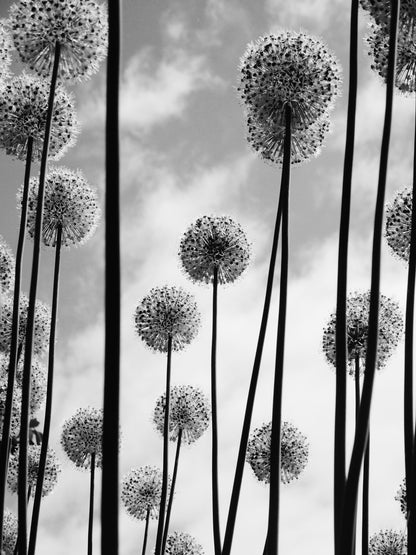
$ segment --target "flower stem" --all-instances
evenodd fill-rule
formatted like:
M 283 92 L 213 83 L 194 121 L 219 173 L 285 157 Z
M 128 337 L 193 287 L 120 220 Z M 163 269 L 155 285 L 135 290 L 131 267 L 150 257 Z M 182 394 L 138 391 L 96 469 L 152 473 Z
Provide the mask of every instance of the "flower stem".
M 18 500 L 19 555 L 27 555 L 27 511 L 26 502 L 27 480 L 27 458 L 29 419 L 30 391 L 31 370 L 34 332 L 35 308 L 40 257 L 40 247 L 42 232 L 44 193 L 50 134 L 54 104 L 54 100 L 60 56 L 60 44 L 56 42 L 53 67 L 49 96 L 44 138 L 39 177 L 39 187 L 37 201 L 32 266 L 27 317 L 22 385 L 22 400 L 19 455 Z
M 364 460 L 363 475 L 363 487 L 362 520 L 362 555 L 368 555 L 369 537 L 369 474 L 370 452 L 370 431 L 368 437 Z
M 142 555 L 145 555 L 147 543 L 148 532 L 150 515 L 150 508 L 148 508 L 146 513 L 145 528 L 143 542 L 142 551 Z
M 9 365 L 7 389 L 0 454 L 0 554 L 2 549 L 3 531 L 4 505 L 5 494 L 10 448 L 10 429 L 16 368 L 21 350 L 21 344 L 19 344 L 20 289 L 21 285 L 22 263 L 25 240 L 29 186 L 33 146 L 33 138 L 29 137 L 27 143 L 27 148 L 22 205 L 19 232 L 16 254 L 14 284 L 13 309 Z
M 359 412 L 360 400 L 360 374 L 359 357 L 358 354 L 355 358 L 355 413 L 355 423 L 357 426 Z
M 168 476 L 168 453 L 169 431 L 169 420 L 170 398 L 171 365 L 172 341 L 172 337 L 170 336 L 168 340 L 167 357 L 166 386 L 166 390 L 165 397 L 166 401 L 165 406 L 164 425 L 163 444 L 163 458 L 162 481 L 161 499 L 160 504 L 156 542 L 155 555 L 162 555 L 162 541 L 164 525 L 165 511 L 167 494 Z
M 346 483 L 340 547 L 342 555 L 351 555 L 353 551 L 353 531 L 355 526 L 359 478 L 361 467 L 368 438 L 370 410 L 377 356 L 378 326 L 380 286 L 381 244 L 384 202 L 391 126 L 395 71 L 395 57 L 398 15 L 399 11 L 399 0 L 392 0 L 391 7 L 390 33 L 387 78 L 385 115 L 380 158 L 380 164 L 373 239 L 369 320 L 369 326 L 365 368 L 360 407 L 347 481 Z
M 267 535 L 268 541 L 268 555 L 278 555 L 279 511 L 281 471 L 281 418 L 284 354 L 286 319 L 288 274 L 289 238 L 288 234 L 289 228 L 289 195 L 291 148 L 291 106 L 287 104 L 285 112 L 285 132 L 281 190 L 282 208 L 282 242 L 278 325 L 275 366 L 271 437 L 270 474 L 268 531 Z
M 182 436 L 182 429 L 180 429 L 178 434 L 177 441 L 177 446 L 176 450 L 172 480 L 167 510 L 164 528 L 162 544 L 162 554 L 164 554 L 168 533 L 171 513 L 174 493 L 176 482 L 178 467 L 179 456 L 181 444 Z
M 87 550 L 88 555 L 92 555 L 93 551 L 93 527 L 94 505 L 94 494 L 95 472 L 95 462 L 96 454 L 91 452 L 90 482 L 90 487 L 89 510 L 88 535 L 88 552 Z
M 60 261 L 62 238 L 62 226 L 59 225 L 57 231 L 57 241 L 55 247 L 55 262 L 53 284 L 51 319 L 49 343 L 47 384 L 46 401 L 43 432 L 35 494 L 33 509 L 28 551 L 28 555 L 35 555 L 37 533 L 40 509 L 48 446 L 50 429 L 52 404 L 53 387 L 54 367 L 55 342 L 56 324 L 58 304 Z

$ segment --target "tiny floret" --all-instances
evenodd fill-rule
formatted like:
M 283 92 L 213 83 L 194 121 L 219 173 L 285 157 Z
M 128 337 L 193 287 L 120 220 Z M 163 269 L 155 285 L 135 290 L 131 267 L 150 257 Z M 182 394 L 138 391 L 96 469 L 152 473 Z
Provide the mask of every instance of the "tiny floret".
M 121 498 L 127 513 L 137 519 L 142 520 L 146 519 L 147 513 L 153 519 L 158 517 L 159 508 L 162 488 L 162 471 L 156 467 L 152 466 L 143 466 L 143 467 L 132 469 L 123 477 L 121 489 Z
M 407 555 L 407 544 L 406 535 L 400 531 L 399 532 L 392 530 L 381 530 L 381 531 L 371 536 L 369 543 L 369 555 Z
M 204 551 L 201 545 L 197 543 L 194 537 L 187 533 L 181 533 L 176 531 L 168 535 L 166 543 L 166 555 L 204 555 Z
M 95 467 L 102 467 L 102 445 L 103 423 L 103 410 L 89 407 L 86 408 L 79 408 L 72 417 L 65 421 L 61 434 L 61 444 L 65 452 L 69 458 L 77 467 L 85 469 L 90 469 L 91 465 L 91 455 L 95 453 Z

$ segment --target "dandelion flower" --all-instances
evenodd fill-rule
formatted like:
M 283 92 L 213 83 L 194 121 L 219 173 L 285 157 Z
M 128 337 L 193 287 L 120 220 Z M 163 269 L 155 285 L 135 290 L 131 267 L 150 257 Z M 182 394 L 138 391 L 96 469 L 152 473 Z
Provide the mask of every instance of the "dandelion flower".
M 66 80 L 83 81 L 98 71 L 101 61 L 106 57 L 107 51 L 108 17 L 105 5 L 91 0 L 19 0 L 10 7 L 10 25 L 14 43 L 22 61 L 41 76 L 47 77 L 51 74 L 54 58 L 55 45 L 59 42 L 61 49 L 59 71 L 59 77 Z
M 11 250 L 8 246 L 4 239 L 0 235 L 0 293 L 4 293 L 8 292 L 12 288 L 14 275 L 15 260 Z
M 407 544 L 406 535 L 402 532 L 398 532 L 391 530 L 383 530 L 371 536 L 369 544 L 369 555 L 407 555 Z
M 400 505 L 401 512 L 406 516 L 407 514 L 407 497 L 406 486 L 406 482 L 404 479 L 402 483 L 400 486 L 399 490 L 398 490 L 394 499 L 398 501 Z
M 412 188 L 407 187 L 402 190 L 398 191 L 392 203 L 386 206 L 386 223 L 385 236 L 388 244 L 394 256 L 407 262 L 409 258 L 411 229 L 412 203 Z
M 63 426 L 61 436 L 61 444 L 68 457 L 78 467 L 85 469 L 90 469 L 91 465 L 91 455 L 95 453 L 95 467 L 102 467 L 102 445 L 103 423 L 103 413 L 102 409 L 88 407 L 78 409 L 73 416 L 66 420 Z
M 42 497 L 49 495 L 56 485 L 60 471 L 61 473 L 61 465 L 53 449 L 48 448 L 47 452 L 45 472 L 42 493 Z M 35 496 L 37 478 L 38 474 L 40 453 L 41 449 L 41 445 L 28 445 L 28 479 L 27 483 L 31 490 L 31 497 Z M 17 493 L 18 489 L 19 449 L 10 457 L 9 470 L 7 480 L 9 488 L 13 493 Z
M 4 20 L 0 20 L 0 83 L 6 79 L 10 76 L 10 67 L 12 59 L 11 56 L 12 46 L 12 42 L 6 20 L 2 19 Z
M 0 148 L 5 149 L 6 153 L 22 160 L 26 159 L 28 138 L 33 138 L 33 146 L 32 161 L 40 161 L 42 153 L 48 105 L 49 82 L 38 77 L 24 73 L 11 79 L 0 88 Z M 79 126 L 74 106 L 73 96 L 58 84 L 55 97 L 51 128 L 49 147 L 49 159 L 57 160 L 62 157 L 69 147 L 73 145 L 79 132 Z
M 153 466 L 143 466 L 143 467 L 132 469 L 122 478 L 121 498 L 128 514 L 139 520 L 145 520 L 149 511 L 149 517 L 154 519 L 158 517 L 162 486 L 162 474 L 161 470 Z
M 173 350 L 181 350 L 193 340 L 197 333 L 200 322 L 200 315 L 193 296 L 187 293 L 180 287 L 163 286 L 154 288 L 143 299 L 136 309 L 135 316 L 135 328 L 140 338 L 154 351 L 167 352 L 170 337 Z
M 281 482 L 286 484 L 297 478 L 307 465 L 309 450 L 306 438 L 296 427 L 287 422 L 283 422 L 281 433 Z M 248 442 L 247 449 L 246 458 L 258 480 L 266 483 L 270 483 L 270 465 L 271 443 L 271 422 L 254 430 Z
M 17 516 L 13 512 L 6 508 L 5 508 L 4 512 L 3 523 L 3 536 L 2 547 L 5 555 L 13 555 L 15 550 L 18 532 L 18 523 Z
M 202 546 L 196 542 L 196 541 L 191 535 L 187 533 L 174 532 L 168 535 L 166 543 L 166 555 L 204 555 L 204 552 Z

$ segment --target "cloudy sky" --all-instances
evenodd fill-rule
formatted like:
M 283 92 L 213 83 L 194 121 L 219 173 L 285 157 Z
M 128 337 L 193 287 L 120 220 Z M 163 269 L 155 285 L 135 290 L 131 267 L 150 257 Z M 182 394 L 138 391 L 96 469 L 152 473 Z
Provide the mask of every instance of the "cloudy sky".
M 264 34 L 286 29 L 301 30 L 322 37 L 341 62 L 347 83 L 349 2 L 338 0 L 259 0 L 171 0 L 123 1 L 123 60 L 121 88 L 122 325 L 120 473 L 145 464 L 161 466 L 162 442 L 151 421 L 153 408 L 164 387 L 165 358 L 146 349 L 135 334 L 133 324 L 134 308 L 151 287 L 166 284 L 181 285 L 194 294 L 202 313 L 202 327 L 196 340 L 184 351 L 173 356 L 172 383 L 196 385 L 209 393 L 210 314 L 211 288 L 192 285 L 180 271 L 177 253 L 182 232 L 198 217 L 207 214 L 232 216 L 243 226 L 253 247 L 252 264 L 238 283 L 219 291 L 218 383 L 221 522 L 224 530 L 241 426 L 260 319 L 281 171 L 261 161 L 247 147 L 242 109 L 236 97 L 237 67 L 247 43 Z M 281 552 L 297 555 L 332 553 L 332 468 L 334 397 L 334 372 L 326 363 L 321 349 L 322 329 L 335 306 L 337 240 L 347 100 L 345 91 L 332 114 L 333 131 L 321 155 L 302 167 L 293 168 L 291 187 L 289 297 L 283 403 L 283 416 L 307 436 L 310 446 L 310 462 L 299 480 L 281 489 Z M 73 468 L 59 445 L 62 422 L 79 407 L 102 405 L 103 385 L 103 227 L 87 245 L 63 253 L 55 389 L 51 443 L 61 457 L 63 469 L 56 491 L 42 503 L 38 551 L 42 554 L 81 554 L 86 548 L 89 475 Z M 367 22 L 360 13 L 360 66 L 349 280 L 349 290 L 365 290 L 369 285 L 371 238 L 384 105 L 384 85 L 372 71 L 363 43 Z M 402 428 L 403 343 L 384 370 L 377 375 L 372 416 L 372 456 L 370 495 L 370 534 L 384 528 L 403 528 L 404 522 L 394 496 L 404 475 Z M 171 529 L 191 533 L 203 545 L 206 555 L 213 554 L 210 494 L 210 435 L 209 431 L 194 445 L 182 450 Z M 87 83 L 73 88 L 83 129 L 77 144 L 62 161 L 65 166 L 82 169 L 103 200 L 104 166 L 104 111 L 105 67 Z M 246 467 L 232 552 L 247 555 L 263 552 L 269 491 Z M 414 100 L 396 95 L 387 194 L 388 199 L 411 180 Z M 24 165 L 0 153 L 1 177 L 0 232 L 15 249 L 18 223 L 15 192 L 23 180 Z M 270 420 L 277 308 L 274 302 L 252 423 L 255 428 Z M 404 305 L 406 270 L 384 247 L 382 291 Z M 139 552 L 145 526 L 129 517 L 120 507 L 120 554 L 129 555 Z M 43 250 L 39 298 L 50 303 L 53 252 Z M 351 441 L 353 413 L 353 382 L 349 380 L 349 437 Z M 95 553 L 99 553 L 99 488 L 95 516 Z M 6 16 L 10 0 L 0 2 L 0 16 Z M 149 542 L 153 546 L 156 524 L 152 523 Z M 7 504 L 14 509 L 17 500 L 10 496 Z

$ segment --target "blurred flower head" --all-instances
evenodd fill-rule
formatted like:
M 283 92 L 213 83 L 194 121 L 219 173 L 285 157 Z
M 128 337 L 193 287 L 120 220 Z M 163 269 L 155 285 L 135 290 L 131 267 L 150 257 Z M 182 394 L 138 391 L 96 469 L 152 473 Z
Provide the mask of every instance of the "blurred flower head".
M 26 160 L 28 138 L 33 138 L 33 146 L 32 161 L 40 161 L 42 154 L 47 112 L 49 88 L 49 83 L 44 79 L 23 72 L 21 75 L 14 77 L 0 87 L 0 148 L 4 149 L 6 153 L 22 160 Z M 62 157 L 69 147 L 73 145 L 79 132 L 79 126 L 74 106 L 74 98 L 59 84 L 56 90 L 49 145 L 49 159 L 56 160 Z
M 53 449 L 48 448 L 47 452 L 44 478 L 42 490 L 42 497 L 49 495 L 56 485 L 60 471 L 61 473 L 61 465 Z M 35 497 L 37 477 L 38 475 L 41 445 L 28 445 L 28 467 L 27 483 L 31 490 L 31 496 Z M 18 489 L 19 448 L 10 458 L 7 480 L 9 488 L 13 493 L 17 493 Z
M 359 362 L 361 375 L 365 370 L 365 363 L 367 348 L 369 311 L 370 301 L 370 291 L 362 293 L 351 293 L 347 298 L 346 322 L 347 326 L 347 356 L 350 376 L 354 376 L 356 358 Z M 403 317 L 397 303 L 391 299 L 381 294 L 379 308 L 378 344 L 377 349 L 377 369 L 384 367 L 388 359 L 392 354 L 403 334 Z M 328 362 L 335 367 L 336 363 L 335 335 L 336 327 L 336 314 L 333 312 L 323 334 L 323 350 Z
M 248 266 L 250 258 L 250 246 L 241 225 L 228 216 L 205 216 L 198 218 L 187 230 L 180 241 L 179 255 L 183 269 L 194 282 L 212 283 L 215 268 L 217 268 L 218 276 L 218 283 L 223 284 L 233 282 L 239 277 Z
M 108 19 L 106 6 L 93 0 L 19 0 L 10 7 L 10 25 L 14 43 L 22 61 L 41 76 L 48 77 L 52 71 L 56 43 L 60 43 L 61 49 L 59 72 L 59 78 L 68 80 L 79 81 L 84 80 L 97 72 L 100 64 L 107 54 Z
M 385 237 L 393 255 L 401 259 L 408 263 L 410 248 L 411 225 L 412 207 L 412 187 L 407 187 L 402 190 L 398 191 L 392 203 L 386 205 L 386 220 Z
M 43 231 L 42 235 L 43 243 L 47 246 L 56 246 L 59 226 L 62 230 L 62 245 L 68 247 L 85 243 L 94 233 L 98 225 L 101 213 L 98 203 L 95 190 L 91 188 L 80 170 L 74 171 L 64 167 L 50 168 L 46 177 L 43 216 Z M 34 237 L 35 231 L 39 181 L 38 178 L 31 178 L 29 188 L 27 223 L 27 230 L 30 237 Z M 23 194 L 23 185 L 18 194 L 18 201 L 21 206 Z
M 15 546 L 17 541 L 18 529 L 18 523 L 17 516 L 11 511 L 7 508 L 4 509 L 3 524 L 3 540 L 2 547 L 4 551 L 5 555 L 13 555 L 15 550 Z
M 103 423 L 103 410 L 90 407 L 78 409 L 75 414 L 65 421 L 61 433 L 61 444 L 65 452 L 69 458 L 77 467 L 89 470 L 91 466 L 91 454 L 95 452 L 95 467 L 102 467 L 102 445 Z
M 210 417 L 210 407 L 209 402 L 200 389 L 187 385 L 171 387 L 170 393 L 169 428 L 170 438 L 171 442 L 176 440 L 181 429 L 182 431 L 182 438 L 186 443 L 190 444 L 197 440 L 205 431 L 209 425 Z M 164 424 L 166 400 L 166 396 L 162 395 L 156 402 L 153 418 L 157 430 L 163 435 L 164 431 Z
M 291 482 L 293 479 L 297 479 L 306 466 L 308 459 L 309 449 L 306 437 L 294 426 L 287 422 L 283 422 L 281 432 L 281 482 L 286 484 Z M 258 480 L 266 483 L 270 483 L 271 430 L 272 426 L 271 422 L 254 430 L 248 442 L 247 449 L 246 458 Z
M 162 487 L 162 471 L 156 467 L 152 466 L 143 466 L 141 467 L 132 469 L 123 477 L 121 489 L 121 498 L 127 513 L 137 519 L 142 520 L 146 519 L 147 512 L 149 511 L 149 518 L 157 518 L 158 516 Z M 168 488 L 171 487 L 169 482 Z
M 10 77 L 10 65 L 12 60 L 11 53 L 13 48 L 12 41 L 7 23 L 8 20 L 0 19 L 0 82 Z
M 5 293 L 11 290 L 13 283 L 14 279 L 14 275 L 15 261 L 14 256 L 11 250 L 0 234 L 0 293 Z
M 399 489 L 396 494 L 394 499 L 398 501 L 400 505 L 401 512 L 407 517 L 407 498 L 406 487 L 406 483 L 405 479 L 404 479 L 399 488 Z
M 177 351 L 185 348 L 194 338 L 198 331 L 200 323 L 200 314 L 193 296 L 185 292 L 181 287 L 165 286 L 153 288 L 143 299 L 136 309 L 134 317 L 136 331 L 141 339 L 154 351 L 167 352 L 170 337 L 172 344 L 172 349 Z
M 15 385 L 14 389 L 12 410 L 10 428 L 10 434 L 13 438 L 19 435 L 21 414 L 21 388 Z M 1 371 L 0 374 L 0 438 L 3 431 L 3 423 L 5 411 L 8 380 L 8 372 Z
M 402 531 L 398 532 L 391 530 L 384 530 L 372 535 L 369 542 L 369 555 L 407 555 L 407 543 L 406 536 Z
M 181 533 L 176 531 L 168 535 L 166 542 L 166 555 L 204 555 L 203 549 L 201 545 L 197 543 L 194 537 L 187 533 Z

